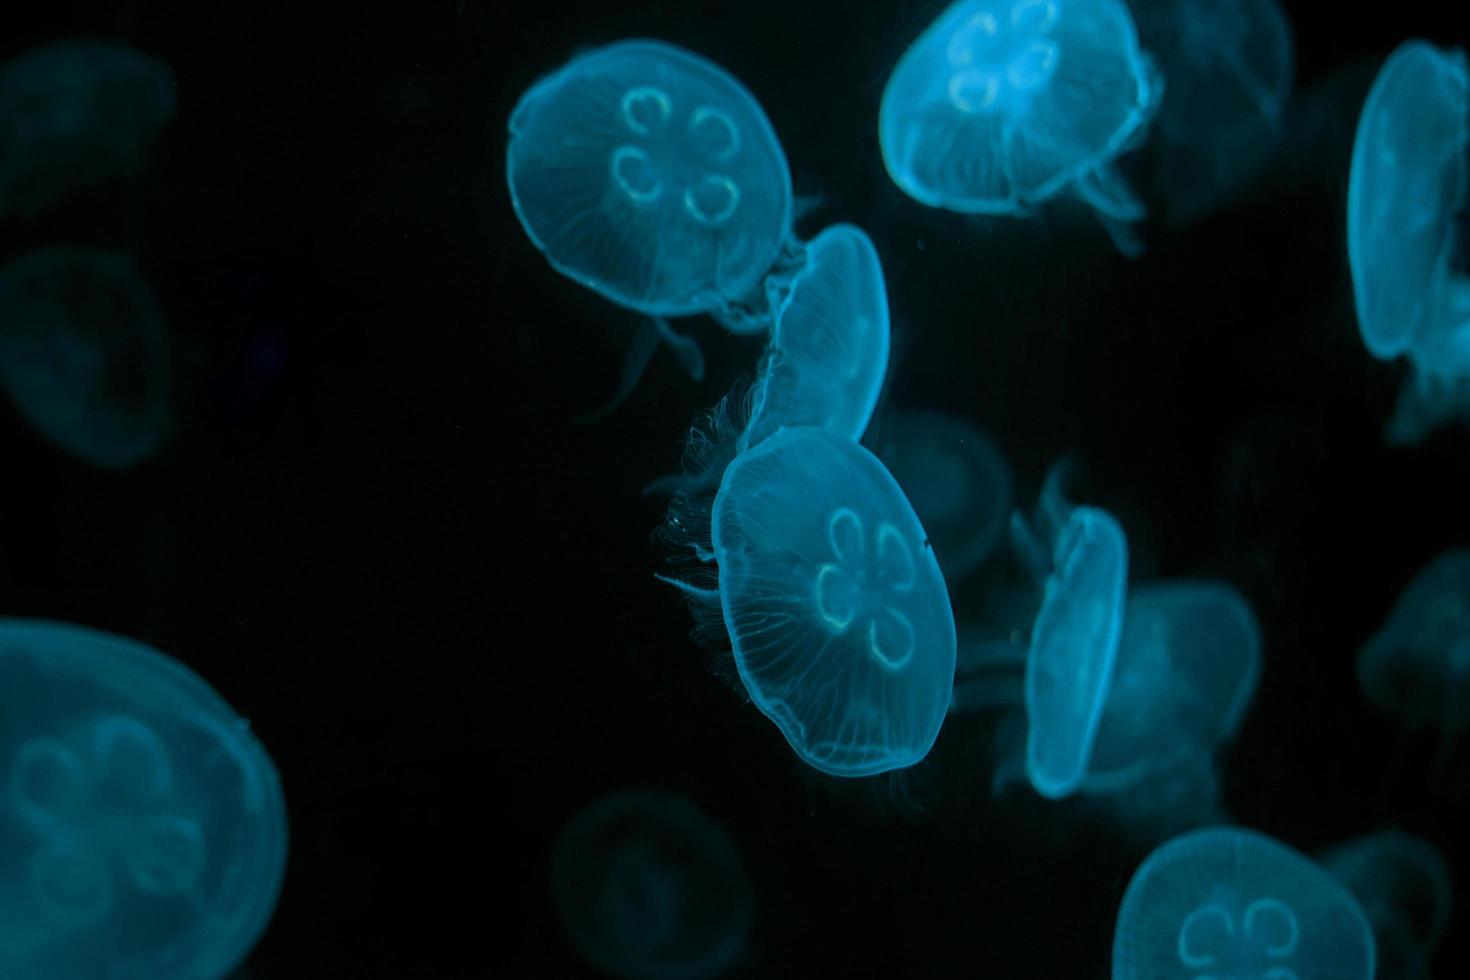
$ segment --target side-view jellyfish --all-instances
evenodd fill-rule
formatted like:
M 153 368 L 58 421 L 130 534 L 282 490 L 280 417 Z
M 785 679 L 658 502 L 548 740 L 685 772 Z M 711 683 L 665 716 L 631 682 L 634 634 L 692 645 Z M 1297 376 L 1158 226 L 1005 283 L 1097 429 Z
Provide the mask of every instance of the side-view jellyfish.
M 1213 827 L 1192 831 L 1165 842 L 1148 856 L 1127 886 L 1115 927 L 1112 966 L 1112 980 L 1155 980 L 1160 977 L 1229 978 L 1236 980 L 1374 980 L 1375 946 L 1370 924 L 1352 894 L 1318 865 L 1291 848 L 1258 832 L 1236 827 Z
M 286 817 L 277 770 L 246 724 L 203 680 L 179 663 L 138 642 L 68 624 L 0 619 L 0 763 L 0 970 L 6 980 L 84 980 L 143 976 L 164 980 L 222 980 L 243 960 L 267 927 L 281 887 L 287 851 Z
M 1101 215 L 1120 246 L 1130 253 L 1138 247 L 1125 226 L 1144 217 L 1144 207 L 1113 167 L 1114 159 L 1142 139 L 1155 110 L 1162 86 L 1148 58 L 1141 52 L 1132 15 L 1121 0 L 961 0 L 947 8 L 901 57 L 884 90 L 879 115 L 880 143 L 887 172 L 903 191 L 924 205 L 972 214 L 1023 215 L 1066 189 L 1077 193 Z
M 899 482 L 931 538 L 936 557 L 950 582 L 975 570 L 1002 542 L 1012 507 L 1012 478 L 1009 466 L 995 441 L 986 432 L 956 417 L 933 411 L 885 411 L 865 440 Z
M 0 214 L 11 211 L 29 214 L 46 208 L 76 190 L 116 176 L 128 176 L 141 171 L 156 134 L 173 118 L 176 108 L 175 76 L 165 64 L 114 41 L 78 39 L 57 42 L 26 52 L 0 66 Z
M 597 802 L 576 817 L 563 832 L 555 848 L 552 873 L 556 901 L 564 927 L 583 957 L 600 969 L 631 980 L 701 980 L 722 975 L 737 965 L 744 954 L 753 915 L 750 885 L 738 852 L 723 829 L 688 800 L 659 791 L 620 792 Z
M 0 270 L 0 383 L 32 426 L 57 447 L 97 465 L 116 468 L 131 467 L 157 452 L 173 428 L 169 409 L 170 371 L 167 334 L 158 304 L 127 256 L 89 248 L 50 248 L 22 255 Z
M 1321 864 L 1356 896 L 1374 930 L 1377 947 L 1379 980 L 1430 980 L 1430 961 L 1448 925 L 1451 908 L 1452 885 L 1447 865 L 1439 850 L 1423 839 L 1398 830 L 1385 830 L 1357 837 L 1330 848 L 1318 857 Z
M 1381 361 L 1406 356 L 1412 369 L 1386 433 L 1391 442 L 1416 443 L 1441 423 L 1470 417 L 1470 279 L 1458 250 L 1470 168 L 1470 73 L 1464 52 L 1440 50 L 1423 41 L 1411 40 L 1399 46 L 1379 71 L 1362 110 L 1355 139 L 1348 187 L 1347 240 L 1359 329 L 1368 351 Z

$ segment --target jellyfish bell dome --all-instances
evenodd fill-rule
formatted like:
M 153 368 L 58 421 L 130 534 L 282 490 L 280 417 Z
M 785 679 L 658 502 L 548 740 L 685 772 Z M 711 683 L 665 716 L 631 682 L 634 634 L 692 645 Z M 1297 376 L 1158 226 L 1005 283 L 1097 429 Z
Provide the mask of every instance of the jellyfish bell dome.
M 856 443 L 817 428 L 785 428 L 736 458 L 726 470 L 713 506 L 713 548 L 719 571 L 719 598 L 738 672 L 754 704 L 776 724 L 795 752 L 810 765 L 833 776 L 864 776 L 912 765 L 928 754 L 948 709 L 954 681 L 957 636 L 947 590 L 921 524 L 893 478 L 875 456 Z
M 0 793 L 0 975 L 10 980 L 93 980 L 98 977 L 145 976 L 162 980 L 220 980 L 238 966 L 266 928 L 282 885 L 287 849 L 286 815 L 277 770 L 248 727 L 203 680 L 179 663 L 140 643 L 68 624 L 0 619 Z
M 1368 921 L 1353 895 L 1317 864 L 1287 846 L 1260 833 L 1236 827 L 1212 827 L 1189 832 L 1169 840 L 1152 852 L 1131 879 L 1122 901 L 1115 928 L 1112 967 L 1113 980 L 1151 980 L 1158 977 L 1259 977 L 1263 980 L 1320 977 L 1336 980 L 1374 980 L 1376 956 L 1374 940 Z
M 667 317 L 719 311 L 756 290 L 789 238 L 792 219 L 791 179 L 784 153 L 763 111 L 749 91 L 728 72 L 700 56 L 658 40 L 626 40 L 589 51 L 531 86 L 510 116 L 507 176 L 513 207 L 528 236 L 558 271 L 616 303 L 642 313 Z

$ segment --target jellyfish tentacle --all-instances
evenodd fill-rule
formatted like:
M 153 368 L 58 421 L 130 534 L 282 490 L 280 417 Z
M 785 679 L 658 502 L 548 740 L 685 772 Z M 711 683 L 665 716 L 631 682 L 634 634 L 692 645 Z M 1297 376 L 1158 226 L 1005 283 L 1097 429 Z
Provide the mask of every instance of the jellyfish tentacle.
M 643 322 L 636 330 L 622 363 L 618 386 L 611 399 L 598 408 L 574 417 L 577 424 L 591 424 L 601 421 L 619 407 L 635 390 L 661 340 L 660 332 L 654 323 Z

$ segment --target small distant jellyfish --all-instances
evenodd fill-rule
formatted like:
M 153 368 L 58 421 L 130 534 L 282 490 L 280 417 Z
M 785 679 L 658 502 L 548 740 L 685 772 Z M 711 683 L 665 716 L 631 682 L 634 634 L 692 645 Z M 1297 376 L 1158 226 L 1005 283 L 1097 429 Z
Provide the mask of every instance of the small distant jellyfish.
M 1166 842 L 1150 854 L 1128 884 L 1116 922 L 1112 963 L 1112 980 L 1152 980 L 1163 977 L 1247 980 L 1374 980 L 1375 946 L 1370 925 L 1353 895 L 1318 865 L 1289 847 L 1263 834 L 1237 827 L 1213 827 L 1189 832 Z
M 238 966 L 265 930 L 281 889 L 288 835 L 280 784 L 271 760 L 245 724 L 207 684 L 179 663 L 137 642 L 67 624 L 9 619 L 0 621 L 0 791 L 0 973 L 9 980 L 79 980 L 144 976 L 165 980 L 221 980 Z
M 751 888 L 739 855 L 724 830 L 689 801 L 665 792 L 622 792 L 599 801 L 575 818 L 562 834 L 553 857 L 553 884 L 563 925 L 581 954 L 598 968 L 631 980 L 702 980 L 719 976 L 734 968 L 744 955 L 752 918 Z
M 157 453 L 171 431 L 169 344 L 161 310 L 130 259 L 118 254 L 87 248 L 50 248 L 21 256 L 0 270 L 0 384 L 33 427 L 58 448 L 96 465 L 112 468 L 130 467 Z
M 1144 217 L 1144 207 L 1112 166 L 1116 158 L 1144 137 L 1162 88 L 1149 60 L 1140 50 L 1132 16 L 1121 0 L 962 0 L 946 9 L 902 56 L 883 92 L 879 122 L 880 143 L 888 174 L 903 191 L 924 205 L 972 214 L 1023 215 L 1067 189 L 1077 193 L 1098 212 L 1120 246 L 1130 253 L 1138 249 L 1125 226 Z
M 1385 435 L 1394 443 L 1415 444 L 1441 424 L 1470 418 L 1470 278 L 1460 253 L 1470 160 L 1470 73 L 1464 52 L 1439 50 L 1423 41 L 1411 40 L 1395 49 L 1375 79 L 1359 119 L 1349 176 L 1347 235 L 1359 329 L 1368 352 L 1382 361 L 1406 356 L 1412 369 Z
M 889 413 L 874 429 L 867 442 L 898 480 L 931 537 L 931 544 L 942 569 L 951 582 L 976 570 L 1003 540 L 1012 506 L 1013 483 L 1010 468 L 993 438 L 978 428 L 958 418 L 938 412 L 906 411 Z
M 1419 571 L 1404 589 L 1380 630 L 1363 645 L 1356 663 L 1357 678 L 1364 695 L 1380 709 L 1415 727 L 1435 727 L 1450 737 L 1470 728 L 1470 549 L 1460 548 L 1442 553 Z
M 93 39 L 59 41 L 20 55 L 0 66 L 0 213 L 34 214 L 78 190 L 116 176 L 129 176 L 140 172 L 157 133 L 172 120 L 177 106 L 174 76 L 167 66 L 120 43 Z
M 1374 930 L 1378 953 L 1378 980 L 1430 980 L 1430 962 L 1449 922 L 1453 887 L 1443 855 L 1430 842 L 1399 830 L 1385 830 L 1360 836 L 1332 847 L 1320 856 L 1320 863 L 1356 896 Z

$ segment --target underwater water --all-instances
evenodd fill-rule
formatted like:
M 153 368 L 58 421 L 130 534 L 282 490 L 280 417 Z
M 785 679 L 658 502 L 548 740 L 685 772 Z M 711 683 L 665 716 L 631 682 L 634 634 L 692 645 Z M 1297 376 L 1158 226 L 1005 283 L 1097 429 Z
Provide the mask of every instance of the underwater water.
M 1333 953 L 1416 978 L 1470 976 L 1470 592 L 1444 559 L 1470 550 L 1470 426 L 1451 385 L 1413 441 L 1385 437 L 1414 378 L 1457 353 L 1457 292 L 1446 291 L 1431 348 L 1380 360 L 1364 341 L 1355 275 L 1392 290 L 1394 264 L 1355 265 L 1350 200 L 1375 201 L 1351 169 L 1363 111 L 1381 68 L 1405 41 L 1470 51 L 1470 18 L 1448 6 L 1392 4 L 1369 18 L 1286 0 L 1280 105 L 1212 101 L 1229 33 L 1199 29 L 1201 4 L 1083 0 L 893 4 L 452 0 L 279 5 L 61 0 L 28 8 L 0 38 L 0 65 L 72 40 L 156 67 L 127 97 L 25 103 L 52 139 L 9 161 L 31 189 L 0 209 L 0 271 L 39 255 L 106 256 L 127 305 L 0 275 L 0 362 L 0 620 L 64 624 L 139 644 L 214 694 L 192 711 L 104 667 L 0 690 L 0 841 L 0 957 L 48 980 L 275 980 L 279 978 L 1099 978 L 1131 975 L 1133 939 L 1159 928 L 1181 971 L 1311 971 Z M 1051 614 L 1110 624 L 1083 683 L 1056 666 L 1045 712 L 1027 709 L 1027 656 L 1050 589 Z M 1094 596 L 1058 536 L 1073 512 L 1108 514 L 1127 547 Z M 1267 856 L 1247 875 L 1198 859 L 1169 896 L 1171 847 L 1202 833 Z M 1044 715 L 1069 735 L 1064 781 L 1044 797 L 1027 777 L 1029 726 Z M 963 43 L 939 43 L 949 109 L 883 121 L 934 86 L 925 34 L 956 8 Z M 105 805 L 90 796 L 109 729 L 130 733 L 132 795 Z M 1426 226 L 1448 228 L 1435 282 L 1470 282 L 1466 215 L 1434 213 Z M 1238 637 L 1188 635 L 1212 610 L 1169 599 L 1204 582 L 1239 612 Z M 897 164 L 907 121 L 912 144 L 964 139 L 942 172 Z M 40 60 L 27 90 L 73 92 L 94 78 Z M 1077 88 L 1105 68 L 1122 93 L 1101 120 Z M 277 774 L 280 792 L 253 809 L 236 771 Z M 1007 73 L 999 129 L 981 119 L 994 66 Z M 1435 859 L 1407 867 L 1387 843 L 1411 839 Z M 979 160 L 1004 161 L 1000 191 L 980 186 Z M 0 115 L 0 153 L 26 135 Z M 210 742 L 185 735 L 201 717 L 219 728 Z M 1179 184 L 1175 163 L 1212 180 Z

